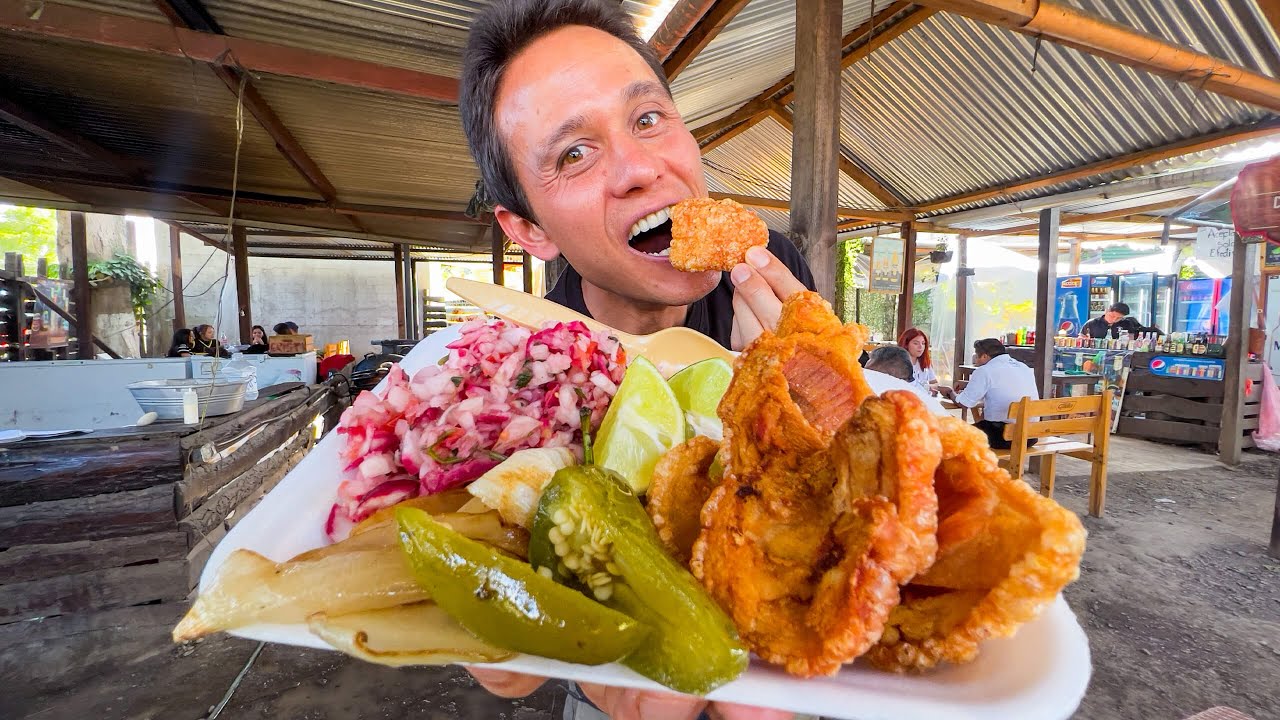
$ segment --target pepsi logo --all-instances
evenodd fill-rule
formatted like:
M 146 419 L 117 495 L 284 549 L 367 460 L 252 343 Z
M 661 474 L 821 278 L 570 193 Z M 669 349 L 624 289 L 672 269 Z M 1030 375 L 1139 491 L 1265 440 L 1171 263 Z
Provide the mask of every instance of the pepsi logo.
M 1167 361 L 1162 358 L 1154 358 L 1150 363 L 1150 369 L 1154 371 L 1159 370 L 1165 369 L 1167 365 Z

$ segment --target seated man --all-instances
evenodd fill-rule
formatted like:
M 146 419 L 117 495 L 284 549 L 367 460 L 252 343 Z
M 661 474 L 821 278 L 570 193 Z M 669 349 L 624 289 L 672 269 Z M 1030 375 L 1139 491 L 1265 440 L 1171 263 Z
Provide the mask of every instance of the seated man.
M 883 346 L 872 351 L 864 365 L 865 369 L 877 371 L 908 382 L 913 380 L 913 370 L 910 356 L 903 348 L 896 346 Z
M 967 385 L 959 394 L 949 387 L 938 387 L 941 393 L 963 407 L 972 408 L 980 402 L 984 404 L 984 418 L 973 425 L 984 431 L 988 437 L 990 447 L 994 449 L 1010 449 L 1011 443 L 1003 437 L 1005 428 L 1009 421 L 1009 406 L 1025 397 L 1040 398 L 1033 371 L 1026 365 L 1007 355 L 1003 343 L 997 339 L 989 338 L 974 342 L 975 362 L 976 367 Z
M 1132 336 L 1148 330 L 1136 319 L 1129 315 L 1130 309 L 1126 303 L 1113 303 L 1104 314 L 1085 323 L 1080 332 L 1080 336 L 1097 339 L 1106 338 L 1118 338 L 1121 331 L 1126 331 Z

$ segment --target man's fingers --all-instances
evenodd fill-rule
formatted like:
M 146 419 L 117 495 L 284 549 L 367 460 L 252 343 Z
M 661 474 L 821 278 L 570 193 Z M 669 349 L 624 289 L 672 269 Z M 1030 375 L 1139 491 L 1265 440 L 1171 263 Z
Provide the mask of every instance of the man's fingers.
M 731 346 L 733 350 L 740 351 L 762 334 L 764 327 L 745 297 L 735 292 L 732 301 L 734 313 L 731 332 Z
M 793 713 L 781 710 L 763 708 L 720 702 L 714 702 L 707 708 L 708 714 L 713 720 L 791 720 L 795 717 Z
M 657 691 L 648 691 L 619 687 L 585 683 L 580 683 L 578 687 L 612 720 L 647 720 L 651 718 L 660 718 L 674 720 L 695 720 L 706 705 L 706 701 L 686 696 Z
M 735 287 L 734 294 L 735 320 L 741 313 L 739 303 L 740 299 L 754 316 L 759 325 L 765 329 L 772 330 L 776 328 L 782 310 L 782 301 L 778 298 L 773 289 L 755 269 L 745 264 L 739 264 L 730 275 Z
M 776 297 L 780 300 L 785 300 L 795 293 L 801 292 L 807 289 L 792 273 L 789 268 L 763 247 L 757 246 L 748 249 L 745 255 L 747 264 L 753 267 L 772 289 Z
M 467 669 L 480 685 L 492 694 L 507 698 L 518 698 L 528 696 L 546 682 L 546 678 L 535 676 L 473 666 Z

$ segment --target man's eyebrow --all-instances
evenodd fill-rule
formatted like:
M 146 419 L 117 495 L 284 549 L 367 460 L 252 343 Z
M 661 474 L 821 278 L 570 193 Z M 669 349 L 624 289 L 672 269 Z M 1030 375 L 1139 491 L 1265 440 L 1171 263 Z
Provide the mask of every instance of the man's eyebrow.
M 579 132 L 587 123 L 586 116 L 579 114 L 567 119 L 559 125 L 551 135 L 539 145 L 537 156 L 541 159 L 558 152 L 558 145 Z
M 669 98 L 669 95 L 665 88 L 658 82 L 650 80 L 643 80 L 633 82 L 626 87 L 623 92 L 623 96 L 626 101 L 631 102 L 656 95 L 662 96 L 664 98 Z

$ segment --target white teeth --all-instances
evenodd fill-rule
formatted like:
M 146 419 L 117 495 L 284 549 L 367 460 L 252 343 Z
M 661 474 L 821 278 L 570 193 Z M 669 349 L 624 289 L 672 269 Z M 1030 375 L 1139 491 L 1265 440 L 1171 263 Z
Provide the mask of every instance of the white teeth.
M 638 220 L 631 228 L 629 234 L 629 239 L 641 233 L 652 229 L 665 222 L 670 218 L 669 207 L 654 212 Z

